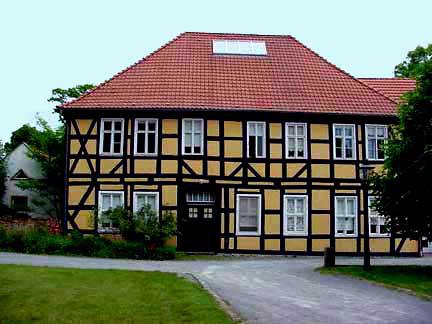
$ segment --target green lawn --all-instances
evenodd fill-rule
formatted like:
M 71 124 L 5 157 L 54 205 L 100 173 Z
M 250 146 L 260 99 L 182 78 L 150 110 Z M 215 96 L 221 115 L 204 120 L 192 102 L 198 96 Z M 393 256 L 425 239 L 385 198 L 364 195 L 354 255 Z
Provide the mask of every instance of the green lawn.
M 338 266 L 331 268 L 320 268 L 320 273 L 331 274 L 339 274 L 348 275 L 378 283 L 391 288 L 401 289 L 406 290 L 424 298 L 432 298 L 432 266 L 373 266 L 370 271 L 364 271 L 361 266 Z
M 138 272 L 115 270 L 88 270 L 49 268 L 22 266 L 0 265 L 0 323 L 105 323 L 158 323 L 233 323 L 218 306 L 213 298 L 203 289 L 196 284 L 172 274 L 153 272 Z

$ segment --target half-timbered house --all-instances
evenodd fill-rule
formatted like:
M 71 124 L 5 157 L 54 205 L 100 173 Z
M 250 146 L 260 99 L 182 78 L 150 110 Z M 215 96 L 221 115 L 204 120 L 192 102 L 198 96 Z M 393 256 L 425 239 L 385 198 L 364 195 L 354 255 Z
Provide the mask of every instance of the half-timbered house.
M 148 203 L 162 218 L 166 210 L 176 214 L 180 234 L 169 242 L 182 250 L 191 251 L 292 254 L 321 254 L 325 247 L 334 247 L 339 254 L 362 254 L 365 231 L 369 231 L 371 252 L 375 254 L 415 254 L 419 252 L 419 242 L 405 239 L 386 226 L 383 218 L 369 206 L 374 198 L 363 189 L 360 173 L 361 165 L 370 165 L 379 169 L 384 159 L 383 145 L 388 135 L 388 126 L 396 121 L 397 97 L 415 86 L 411 80 L 383 79 L 357 79 L 333 65 L 290 36 L 274 36 L 200 33 L 184 33 L 80 98 L 61 107 L 67 123 L 66 229 L 78 229 L 85 233 L 109 233 L 115 230 L 109 220 L 92 217 L 93 210 L 101 211 L 117 206 L 124 206 L 134 211 Z M 365 229 L 363 219 L 367 214 L 370 228 Z

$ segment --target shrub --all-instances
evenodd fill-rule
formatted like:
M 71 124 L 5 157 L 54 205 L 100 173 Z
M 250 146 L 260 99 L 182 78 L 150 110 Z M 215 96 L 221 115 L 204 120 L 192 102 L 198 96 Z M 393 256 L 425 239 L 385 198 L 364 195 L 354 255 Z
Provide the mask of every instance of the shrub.
M 38 254 L 76 255 L 101 257 L 106 258 L 150 259 L 159 260 L 174 259 L 176 255 L 176 248 L 160 247 L 152 249 L 147 248 L 147 243 L 138 241 L 124 241 L 126 240 L 111 241 L 103 237 L 91 236 L 83 236 L 79 231 L 73 231 L 69 237 L 51 234 L 47 231 L 43 229 L 35 229 L 25 230 L 21 229 L 11 230 L 6 230 L 0 226 L 0 250 Z
M 127 209 L 122 207 L 118 207 L 104 212 L 102 216 L 110 219 L 115 227 L 119 228 L 120 232 L 125 239 L 129 241 L 143 242 L 162 246 L 165 241 L 177 233 L 177 225 L 174 217 L 171 212 L 166 212 L 160 220 L 150 205 L 145 205 L 143 208 L 134 214 Z

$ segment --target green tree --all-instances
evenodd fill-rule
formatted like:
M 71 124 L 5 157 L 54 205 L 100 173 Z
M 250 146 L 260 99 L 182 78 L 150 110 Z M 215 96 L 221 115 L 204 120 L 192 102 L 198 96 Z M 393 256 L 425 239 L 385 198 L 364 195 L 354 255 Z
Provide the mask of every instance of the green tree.
M 95 85 L 91 84 L 84 84 L 82 85 L 78 85 L 70 88 L 64 89 L 60 88 L 56 88 L 52 90 L 52 96 L 47 101 L 50 102 L 56 103 L 60 105 L 79 97 L 89 91 L 95 88 Z M 59 114 L 60 121 L 64 123 L 62 115 L 59 108 L 55 106 L 54 111 Z
M 25 124 L 19 128 L 12 133 L 11 137 L 9 142 L 5 143 L 4 148 L 5 152 L 8 154 L 11 152 L 22 143 L 26 143 L 30 145 L 35 135 L 38 131 L 35 127 L 29 125 L 29 124 Z
M 65 146 L 64 125 L 54 129 L 44 120 L 39 117 L 38 122 L 39 129 L 32 136 L 29 146 L 30 148 L 29 157 L 37 161 L 41 168 L 43 178 L 39 179 L 30 179 L 20 180 L 17 184 L 20 188 L 37 192 L 41 199 L 33 202 L 42 206 L 44 201 L 49 201 L 52 207 L 47 206 L 47 212 L 57 217 L 60 222 L 62 222 L 63 210 L 65 157 Z
M 409 52 L 405 61 L 399 64 L 395 68 L 395 77 L 415 78 L 422 73 L 423 66 L 432 60 L 432 44 L 430 44 L 426 47 L 418 46 L 414 50 Z
M 414 55 L 412 51 L 408 55 L 408 63 L 404 62 L 397 70 L 405 76 L 416 76 L 417 86 L 415 91 L 406 94 L 398 110 L 399 123 L 392 130 L 394 135 L 389 141 L 386 147 L 386 156 L 383 173 L 375 175 L 372 179 L 371 184 L 374 194 L 378 196 L 375 207 L 381 214 L 386 215 L 394 231 L 404 234 L 410 238 L 418 239 L 420 235 L 432 237 L 432 210 L 429 205 L 432 195 L 432 62 L 430 55 L 427 60 L 425 55 L 420 55 L 422 59 L 414 59 Z

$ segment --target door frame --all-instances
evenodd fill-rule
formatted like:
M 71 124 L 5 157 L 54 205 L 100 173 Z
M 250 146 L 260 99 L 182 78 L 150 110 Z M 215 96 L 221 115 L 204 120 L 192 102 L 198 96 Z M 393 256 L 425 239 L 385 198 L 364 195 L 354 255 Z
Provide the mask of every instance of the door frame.
M 187 246 L 186 240 L 182 233 L 182 231 L 186 225 L 185 219 L 186 221 L 188 218 L 188 205 L 186 199 L 186 193 L 192 191 L 210 192 L 214 193 L 215 201 L 213 205 L 212 204 L 214 221 L 213 220 L 214 230 L 214 251 L 210 252 L 218 253 L 221 249 L 220 247 L 221 229 L 221 187 L 217 185 L 213 184 L 185 183 L 181 183 L 178 187 L 178 208 L 177 223 L 179 234 L 178 233 L 177 247 L 179 251 L 185 251 L 185 246 Z

